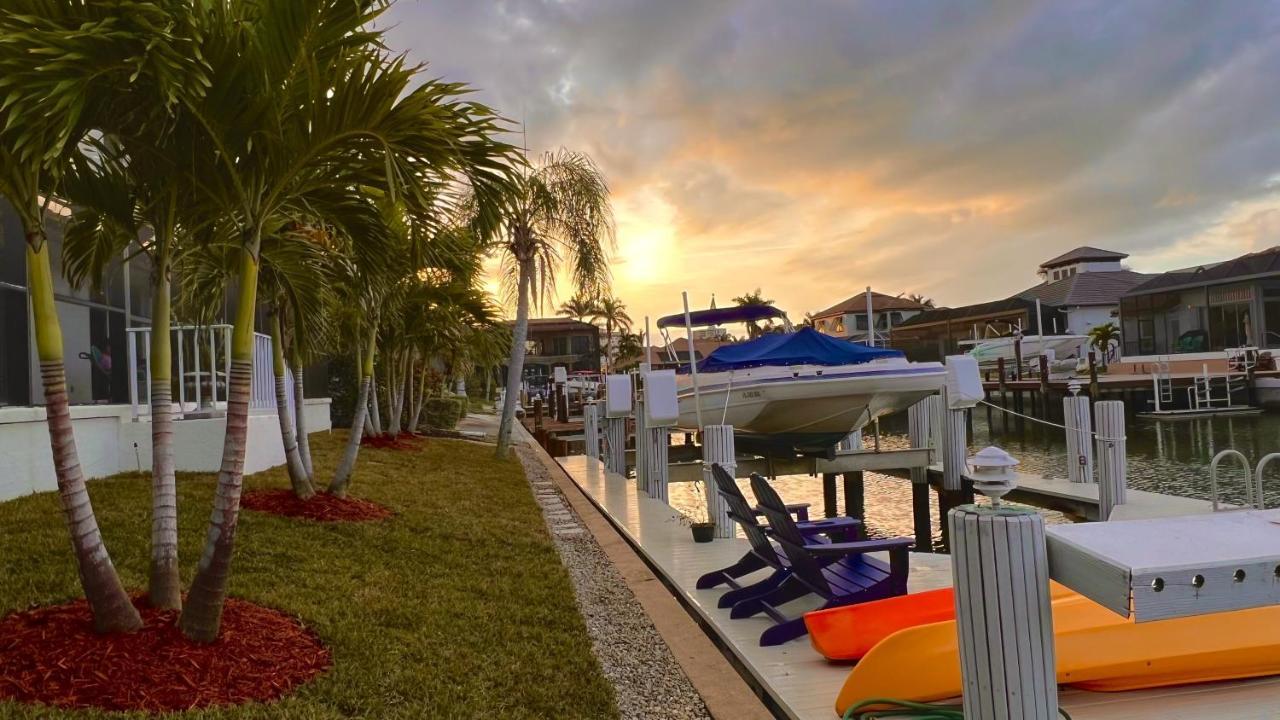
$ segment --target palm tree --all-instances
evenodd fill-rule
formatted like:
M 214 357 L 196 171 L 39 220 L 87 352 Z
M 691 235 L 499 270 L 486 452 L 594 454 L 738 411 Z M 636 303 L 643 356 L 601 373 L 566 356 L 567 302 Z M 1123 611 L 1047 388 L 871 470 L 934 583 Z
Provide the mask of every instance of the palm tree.
M 579 294 L 599 296 L 609 283 L 607 254 L 615 239 L 609 191 L 605 178 L 591 160 L 583 154 L 563 150 L 545 154 L 536 167 L 531 168 L 520 177 L 505 206 L 495 246 L 503 258 L 504 281 L 508 294 L 514 297 L 517 307 L 497 449 L 497 456 L 505 458 L 509 445 L 524 364 L 530 306 L 541 303 L 553 290 L 554 274 L 564 262 Z
M 740 307 L 773 307 L 775 300 L 763 297 L 762 289 L 758 288 L 752 292 L 732 298 L 736 305 Z M 748 337 L 753 339 L 772 331 L 772 321 L 770 320 L 765 327 L 761 327 L 758 322 L 753 320 L 746 323 L 748 330 Z
M 578 294 L 561 304 L 559 311 L 561 316 L 583 322 L 589 322 L 592 318 L 596 317 L 600 307 L 596 301 Z
M 616 349 L 616 356 L 618 364 L 617 370 L 624 370 L 635 366 L 644 359 L 645 350 L 643 337 L 640 333 L 623 332 L 619 337 Z
M 1090 346 L 1099 350 L 1102 366 L 1105 369 L 1112 354 L 1113 347 L 1119 344 L 1120 338 L 1120 330 L 1114 323 L 1109 322 L 1092 327 L 1088 332 Z
M 595 319 L 605 321 L 605 342 L 607 369 L 612 370 L 616 353 L 614 346 L 614 332 L 615 326 L 621 333 L 629 332 L 632 325 L 632 320 L 626 312 L 626 306 L 618 298 L 607 296 L 601 299 L 594 314 Z
M 348 238 L 378 233 L 362 200 L 369 187 L 425 212 L 431 209 L 438 187 L 460 176 L 466 178 L 477 194 L 486 198 L 503 190 L 505 147 L 491 139 L 500 127 L 489 109 L 457 99 L 463 86 L 430 80 L 411 88 L 418 73 L 401 58 L 384 58 L 380 31 L 369 29 L 385 4 L 377 0 L 315 0 L 309 3 L 200 3 L 195 6 L 203 36 L 199 55 L 212 67 L 206 94 L 185 104 L 201 128 L 204 151 L 186 160 L 202 191 L 192 201 L 204 204 L 209 215 L 230 219 L 240 246 L 226 433 L 222 463 L 204 547 L 179 624 L 186 637 L 199 642 L 212 642 L 218 635 L 237 529 L 253 361 L 253 334 L 263 239 L 300 220 L 341 227 Z
M 919 293 L 910 293 L 906 295 L 906 299 L 927 308 L 934 308 L 935 305 L 933 300 Z
M 64 168 L 63 159 L 93 129 L 106 129 L 125 116 L 140 123 L 138 114 L 145 105 L 172 110 L 181 96 L 199 92 L 205 79 L 190 40 L 191 15 L 186 3 L 164 0 L 134 2 L 126 13 L 107 3 L 51 3 L 40 0 L 9 0 L 0 11 L 0 75 L 6 79 L 0 111 L 0 191 L 16 209 L 25 234 L 28 282 L 55 472 L 77 562 L 78 571 L 98 632 L 131 631 L 141 627 L 141 620 L 123 588 L 101 536 L 78 457 L 67 397 L 61 330 L 55 308 L 49 248 L 43 216 Z

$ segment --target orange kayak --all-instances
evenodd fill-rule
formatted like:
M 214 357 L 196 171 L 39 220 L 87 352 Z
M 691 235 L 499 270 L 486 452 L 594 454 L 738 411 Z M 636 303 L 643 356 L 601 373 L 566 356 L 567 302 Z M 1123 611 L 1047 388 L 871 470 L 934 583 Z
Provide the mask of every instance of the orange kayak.
M 944 588 L 859 604 L 807 613 L 804 617 L 811 643 L 815 650 L 831 661 L 858 661 L 881 641 L 899 631 L 918 626 L 955 619 L 954 595 L 953 588 Z M 1058 583 L 1051 583 L 1051 596 L 1054 601 L 1076 595 Z
M 1054 601 L 1053 608 L 1058 683 L 1096 691 L 1119 691 L 1280 674 L 1280 605 L 1268 607 L 1137 624 L 1079 595 Z M 883 697 L 925 702 L 957 697 L 962 688 L 955 620 L 903 629 L 874 646 L 851 671 L 835 703 L 838 714 L 866 698 Z

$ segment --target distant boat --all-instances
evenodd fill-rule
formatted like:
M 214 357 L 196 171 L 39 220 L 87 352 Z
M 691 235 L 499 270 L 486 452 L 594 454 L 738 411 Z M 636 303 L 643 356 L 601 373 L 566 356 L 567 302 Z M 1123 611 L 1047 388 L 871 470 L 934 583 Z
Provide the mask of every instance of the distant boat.
M 733 425 L 737 449 L 765 455 L 827 454 L 846 436 L 887 414 L 903 410 L 944 386 L 945 370 L 941 364 L 908 362 L 899 350 L 869 347 L 824 335 L 809 328 L 792 331 L 784 313 L 772 307 L 739 307 L 690 313 L 690 326 L 697 327 L 782 318 L 784 332 L 766 334 L 754 340 L 720 347 L 698 362 L 699 387 L 696 394 L 687 364 L 678 371 L 679 428 L 697 431 L 699 406 L 704 423 Z M 657 321 L 660 329 L 685 325 L 684 315 L 673 315 Z
M 1052 350 L 1055 358 L 1062 359 L 1079 354 L 1083 345 L 1088 341 L 1088 337 L 1081 335 L 1023 335 L 1021 339 L 1021 355 L 1024 360 L 1038 357 L 1047 350 Z M 966 340 L 959 342 L 963 346 L 970 346 L 967 354 L 975 358 L 980 365 L 994 365 L 1002 358 L 1009 363 L 1015 362 L 1017 355 L 1015 348 L 1016 336 L 1003 337 L 977 340 Z

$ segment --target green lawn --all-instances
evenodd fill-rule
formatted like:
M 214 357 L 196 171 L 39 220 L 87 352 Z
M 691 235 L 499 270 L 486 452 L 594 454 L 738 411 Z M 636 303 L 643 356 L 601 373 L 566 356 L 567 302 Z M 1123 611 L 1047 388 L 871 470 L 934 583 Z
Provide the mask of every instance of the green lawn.
M 382 523 L 329 525 L 242 512 L 231 594 L 299 616 L 334 651 L 333 670 L 275 704 L 190 712 L 176 718 L 616 718 L 612 690 L 595 660 L 569 584 L 518 462 L 494 460 L 491 447 L 433 438 L 421 452 L 362 450 L 351 494 L 388 505 L 399 515 Z M 0 504 L 0 615 L 30 606 L 61 603 L 80 595 L 57 495 L 46 493 Z M 149 531 L 149 480 L 135 475 L 91 482 L 92 498 L 107 542 L 127 588 L 145 589 Z M 213 475 L 179 475 L 184 583 L 190 580 L 214 489 Z M 0 702 L 0 718 L 126 718 L 134 715 L 64 711 Z M 340 449 L 341 433 L 312 435 L 318 477 L 330 473 Z M 289 486 L 281 467 L 246 479 L 246 488 Z

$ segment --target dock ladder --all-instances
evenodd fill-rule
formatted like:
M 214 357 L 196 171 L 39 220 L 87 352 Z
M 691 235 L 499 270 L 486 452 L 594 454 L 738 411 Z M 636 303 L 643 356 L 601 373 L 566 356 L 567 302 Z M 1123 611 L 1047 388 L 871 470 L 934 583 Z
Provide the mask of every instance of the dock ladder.
M 1173 399 L 1173 385 L 1170 373 L 1168 359 L 1161 359 L 1155 362 L 1155 370 L 1152 374 L 1154 388 L 1155 410 L 1160 411 L 1166 406 L 1172 405 Z
M 1270 463 L 1280 458 L 1280 453 L 1271 453 L 1263 457 L 1251 473 L 1247 457 L 1242 453 L 1233 449 L 1225 449 L 1213 457 L 1210 466 L 1210 488 L 1212 508 L 1215 513 L 1225 510 L 1266 510 L 1264 491 L 1264 471 Z M 1221 508 L 1218 481 L 1218 464 L 1228 457 L 1236 459 L 1245 473 L 1245 506 L 1235 508 Z

